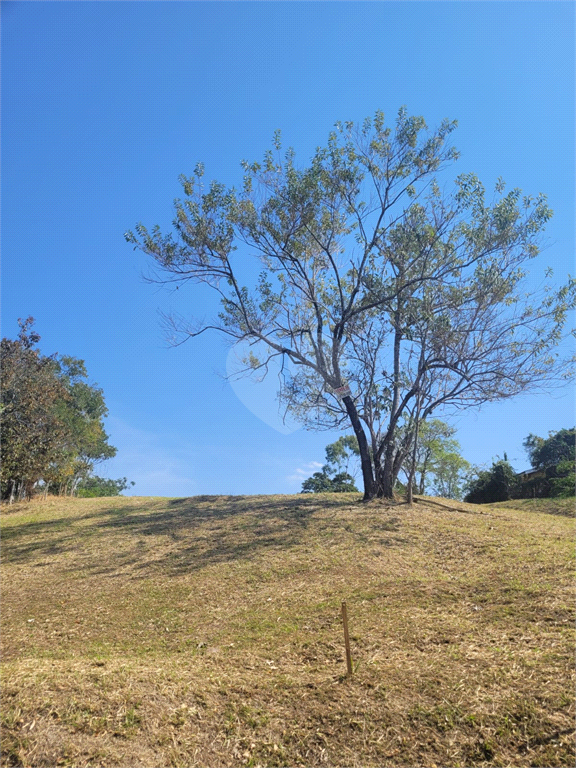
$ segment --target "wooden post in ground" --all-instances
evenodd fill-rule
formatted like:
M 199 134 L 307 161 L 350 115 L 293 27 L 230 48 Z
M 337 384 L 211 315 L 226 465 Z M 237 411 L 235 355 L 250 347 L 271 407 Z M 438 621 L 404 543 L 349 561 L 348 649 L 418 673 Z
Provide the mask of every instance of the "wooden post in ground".
M 342 613 L 346 654 L 347 668 L 347 673 L 350 677 L 353 673 L 352 662 L 351 656 L 349 636 L 347 614 L 346 602 L 342 602 L 342 608 L 341 606 Z

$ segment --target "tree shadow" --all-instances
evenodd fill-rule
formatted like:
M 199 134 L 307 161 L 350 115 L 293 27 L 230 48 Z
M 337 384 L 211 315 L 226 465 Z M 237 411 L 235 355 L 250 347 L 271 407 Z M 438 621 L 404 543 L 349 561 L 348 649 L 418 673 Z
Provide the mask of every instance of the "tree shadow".
M 118 506 L 111 501 L 110 506 L 74 516 L 34 522 L 8 528 L 3 536 L 3 563 L 23 564 L 72 551 L 78 554 L 78 561 L 66 566 L 66 570 L 111 576 L 126 575 L 126 569 L 131 570 L 133 578 L 143 578 L 153 573 L 175 576 L 236 560 L 250 560 L 267 551 L 281 550 L 305 544 L 312 521 L 314 542 L 332 541 L 346 531 L 363 544 L 367 537 L 350 522 L 344 524 L 337 514 L 339 509 L 363 508 L 360 494 L 299 495 L 291 496 L 201 496 L 150 501 L 145 507 Z M 100 541 L 105 532 L 118 534 L 133 546 L 116 548 L 112 540 L 106 555 L 92 556 L 90 542 L 95 535 Z M 383 510 L 378 525 L 379 533 L 398 531 L 399 519 Z M 384 543 L 388 546 L 399 545 L 402 540 L 390 536 Z M 157 547 L 154 552 L 150 547 L 151 539 Z

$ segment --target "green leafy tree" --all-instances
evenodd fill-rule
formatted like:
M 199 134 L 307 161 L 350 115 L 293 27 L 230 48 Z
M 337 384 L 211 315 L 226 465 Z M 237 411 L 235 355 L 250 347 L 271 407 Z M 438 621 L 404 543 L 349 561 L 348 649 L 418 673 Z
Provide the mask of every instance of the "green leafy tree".
M 427 488 L 434 488 L 436 493 L 447 498 L 459 498 L 461 487 L 465 479 L 465 474 L 470 468 L 470 464 L 460 456 L 460 445 L 454 437 L 456 430 L 444 422 L 438 419 L 431 419 L 420 424 L 416 454 L 416 464 L 417 492 L 423 496 Z M 408 477 L 408 472 L 404 468 L 404 472 Z
M 346 473 L 342 472 L 330 477 L 327 470 L 323 469 L 322 471 L 318 472 L 303 482 L 302 487 L 302 493 L 318 493 L 331 492 L 335 493 L 348 492 L 358 492 L 358 488 L 355 485 L 353 477 Z
M 472 469 L 471 465 L 462 457 L 458 451 L 453 451 L 441 449 L 435 458 L 433 469 L 433 488 L 436 495 L 451 499 L 461 499 L 463 494 L 463 490 L 469 480 Z
M 355 478 L 349 474 L 350 464 L 359 454 L 357 441 L 354 435 L 342 436 L 335 442 L 325 447 L 326 462 L 321 471 L 315 473 L 302 484 L 302 493 L 345 492 L 358 492 L 355 482 Z
M 515 472 L 504 453 L 504 458 L 493 463 L 489 470 L 478 471 L 476 477 L 470 481 L 464 501 L 472 503 L 491 503 L 509 500 L 512 496 L 517 481 Z
M 59 459 L 52 464 L 44 479 L 48 482 L 49 490 L 60 493 L 73 493 L 81 480 L 89 476 L 95 465 L 116 455 L 116 449 L 108 443 L 108 436 L 104 430 L 103 419 L 108 414 L 102 390 L 86 380 L 88 375 L 83 361 L 67 356 L 57 359 L 57 375 L 64 385 L 68 396 L 58 403 L 58 415 L 66 428 L 67 439 L 61 443 Z
M 336 471 L 356 474 L 354 467 L 360 455 L 357 439 L 354 435 L 343 435 L 335 442 L 326 446 L 325 452 L 326 464 L 332 469 Z
M 575 427 L 571 429 L 562 429 L 556 432 L 551 432 L 548 438 L 546 439 L 530 434 L 523 442 L 524 447 L 528 454 L 532 467 L 537 468 L 544 468 L 556 465 L 563 461 L 575 458 L 575 438 L 576 434 Z
M 554 468 L 554 472 L 548 475 L 550 488 L 550 496 L 555 497 L 570 497 L 576 495 L 576 475 L 574 459 L 565 459 L 557 464 Z
M 523 443 L 533 468 L 542 471 L 534 476 L 530 476 L 522 479 L 517 493 L 522 497 L 539 496 L 537 497 L 560 496 L 567 497 L 575 494 L 576 475 L 575 471 L 576 449 L 575 451 L 576 429 L 562 429 L 556 432 L 550 432 L 547 439 L 531 434 L 525 439 Z
M 62 442 L 66 437 L 66 430 L 58 415 L 57 405 L 67 397 L 66 389 L 56 374 L 57 364 L 54 357 L 43 357 L 35 346 L 41 338 L 32 330 L 33 318 L 29 317 L 25 321 L 19 320 L 20 330 L 17 340 L 1 339 L 1 381 L 2 425 L 1 456 L 1 498 L 10 500 L 28 498 L 32 495 L 34 487 L 48 467 L 57 460 Z
M 313 475 L 305 480 L 302 484 L 302 488 L 301 493 L 319 493 L 332 492 L 332 481 L 327 472 L 323 470 L 313 474 Z
M 136 485 L 133 481 L 129 483 L 127 478 L 121 478 L 117 480 L 108 479 L 97 476 L 91 476 L 81 480 L 77 487 L 77 496 L 82 498 L 97 497 L 105 497 L 118 496 L 125 490 L 131 486 Z
M 457 123 L 445 120 L 432 132 L 421 117 L 412 117 L 402 108 L 393 127 L 387 127 L 381 111 L 361 125 L 337 123 L 325 147 L 319 147 L 307 167 L 297 168 L 293 149 L 283 153 L 279 132 L 262 163 L 243 162 L 244 180 L 241 191 L 214 181 L 205 187 L 201 163 L 190 177 L 181 177 L 184 198 L 175 202 L 174 231 L 164 235 L 157 225 L 150 231 L 141 223 L 125 239 L 153 259 L 152 282 L 208 285 L 221 299 L 221 312 L 209 322 L 188 322 L 177 316 L 165 317 L 175 345 L 213 328 L 234 341 L 252 344 L 244 372 L 262 374 L 273 357 L 291 362 L 279 394 L 288 411 L 312 429 L 352 429 L 358 442 L 365 499 L 393 496 L 395 482 L 410 450 L 417 425 L 439 409 L 477 407 L 482 403 L 509 398 L 562 377 L 565 363 L 555 353 L 574 291 L 574 283 L 530 297 L 522 284 L 525 264 L 538 254 L 539 236 L 552 213 L 543 195 L 533 198 L 497 182 L 493 200 L 487 202 L 483 185 L 471 172 L 459 176 L 452 191 L 442 192 L 435 176 L 459 156 L 448 140 Z M 249 287 L 241 281 L 239 266 L 251 252 L 264 270 Z
M 90 472 L 94 462 L 113 456 L 117 450 L 108 444 L 108 437 L 103 429 L 102 418 L 107 414 L 101 390 L 85 381 L 87 375 L 83 362 L 70 357 L 43 356 L 37 347 L 40 337 L 32 328 L 34 320 L 30 317 L 23 321 L 19 319 L 20 331 L 17 340 L 3 338 L 1 343 L 2 393 L 1 490 L 2 498 L 10 500 L 30 498 L 40 481 L 44 482 L 45 488 L 62 492 L 73 489 L 75 483 Z

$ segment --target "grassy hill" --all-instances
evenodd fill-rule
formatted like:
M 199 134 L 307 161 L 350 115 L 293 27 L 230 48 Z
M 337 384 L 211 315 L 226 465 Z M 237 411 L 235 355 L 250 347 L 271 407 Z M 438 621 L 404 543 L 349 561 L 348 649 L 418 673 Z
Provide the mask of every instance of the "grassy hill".
M 2 518 L 2 766 L 141 766 L 149 768 L 168 766 L 570 766 L 574 765 L 574 622 L 573 599 L 574 519 L 501 505 L 445 508 L 424 499 L 414 506 L 360 503 L 357 494 L 306 496 L 69 499 L 51 498 L 5 509 Z M 355 673 L 347 679 L 340 611 L 341 600 L 347 601 Z

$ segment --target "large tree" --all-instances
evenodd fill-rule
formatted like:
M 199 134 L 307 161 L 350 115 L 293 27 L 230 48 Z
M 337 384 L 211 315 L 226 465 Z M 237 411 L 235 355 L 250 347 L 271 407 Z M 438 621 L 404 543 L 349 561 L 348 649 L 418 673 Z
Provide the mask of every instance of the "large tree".
M 34 318 L 30 317 L 23 321 L 19 319 L 20 331 L 17 340 L 2 339 L 0 348 L 2 392 L 1 396 L 2 430 L 1 452 L 2 464 L 0 479 L 2 498 L 9 499 L 30 497 L 35 486 L 41 481 L 51 490 L 59 493 L 72 492 L 81 479 L 89 475 L 95 463 L 114 456 L 117 450 L 109 444 L 102 420 L 107 413 L 102 390 L 87 381 L 87 372 L 83 361 L 69 356 L 43 355 L 37 347 L 40 337 L 33 329 Z
M 35 346 L 41 337 L 32 329 L 33 320 L 30 316 L 24 321 L 19 321 L 20 331 L 17 340 L 2 338 L 0 351 L 1 361 L 1 399 L 2 411 L 1 470 L 2 498 L 9 499 L 29 497 L 36 482 L 41 478 L 44 471 L 57 460 L 62 441 L 66 438 L 66 430 L 57 413 L 57 404 L 67 396 L 63 382 L 56 375 L 56 365 L 53 358 L 42 356 Z
M 360 125 L 339 123 L 306 167 L 297 168 L 291 148 L 283 155 L 279 132 L 261 164 L 244 162 L 244 182 L 241 191 L 213 182 L 205 188 L 201 163 L 190 177 L 181 177 L 185 199 L 175 201 L 174 231 L 164 235 L 157 225 L 150 231 L 141 223 L 125 238 L 152 257 L 156 269 L 150 279 L 180 286 L 192 282 L 207 284 L 221 297 L 222 311 L 214 320 L 188 322 L 177 316 L 167 317 L 176 344 L 214 328 L 234 342 L 250 342 L 254 350 L 246 359 L 246 372 L 265 370 L 273 357 L 291 361 L 280 394 L 287 408 L 312 429 L 352 427 L 358 441 L 366 501 L 378 495 L 391 498 L 398 472 L 409 454 L 417 424 L 442 407 L 472 407 L 527 391 L 560 374 L 561 364 L 553 351 L 561 337 L 570 287 L 528 298 L 521 287 L 524 264 L 537 255 L 540 232 L 551 215 L 544 196 L 523 197 L 517 188 L 505 194 L 504 182 L 498 181 L 493 200 L 487 203 L 482 183 L 470 172 L 457 177 L 452 189 L 441 190 L 435 176 L 459 156 L 448 140 L 457 123 L 446 121 L 430 132 L 422 117 L 410 117 L 402 107 L 394 128 L 387 127 L 380 112 Z M 258 258 L 264 271 L 251 285 L 243 285 L 248 254 Z
M 528 455 L 532 468 L 548 468 L 566 460 L 574 460 L 575 454 L 576 431 L 574 427 L 570 429 L 562 429 L 556 432 L 550 432 L 547 439 L 531 434 L 522 442 Z
M 108 436 L 104 428 L 103 419 L 108 413 L 102 389 L 90 383 L 84 361 L 68 356 L 55 357 L 55 374 L 65 387 L 66 396 L 58 401 L 56 408 L 57 414 L 64 428 L 66 437 L 60 441 L 58 457 L 44 473 L 43 477 L 50 491 L 62 494 L 74 493 L 79 483 L 90 476 L 95 465 L 116 455 L 116 448 L 108 444 Z
M 431 419 L 420 424 L 415 454 L 414 478 L 416 491 L 422 495 L 429 489 L 433 489 L 436 494 L 448 498 L 460 498 L 467 473 L 471 469 L 471 465 L 461 456 L 459 441 L 455 439 L 456 429 L 438 419 Z M 408 476 L 410 467 L 403 467 L 404 473 Z

